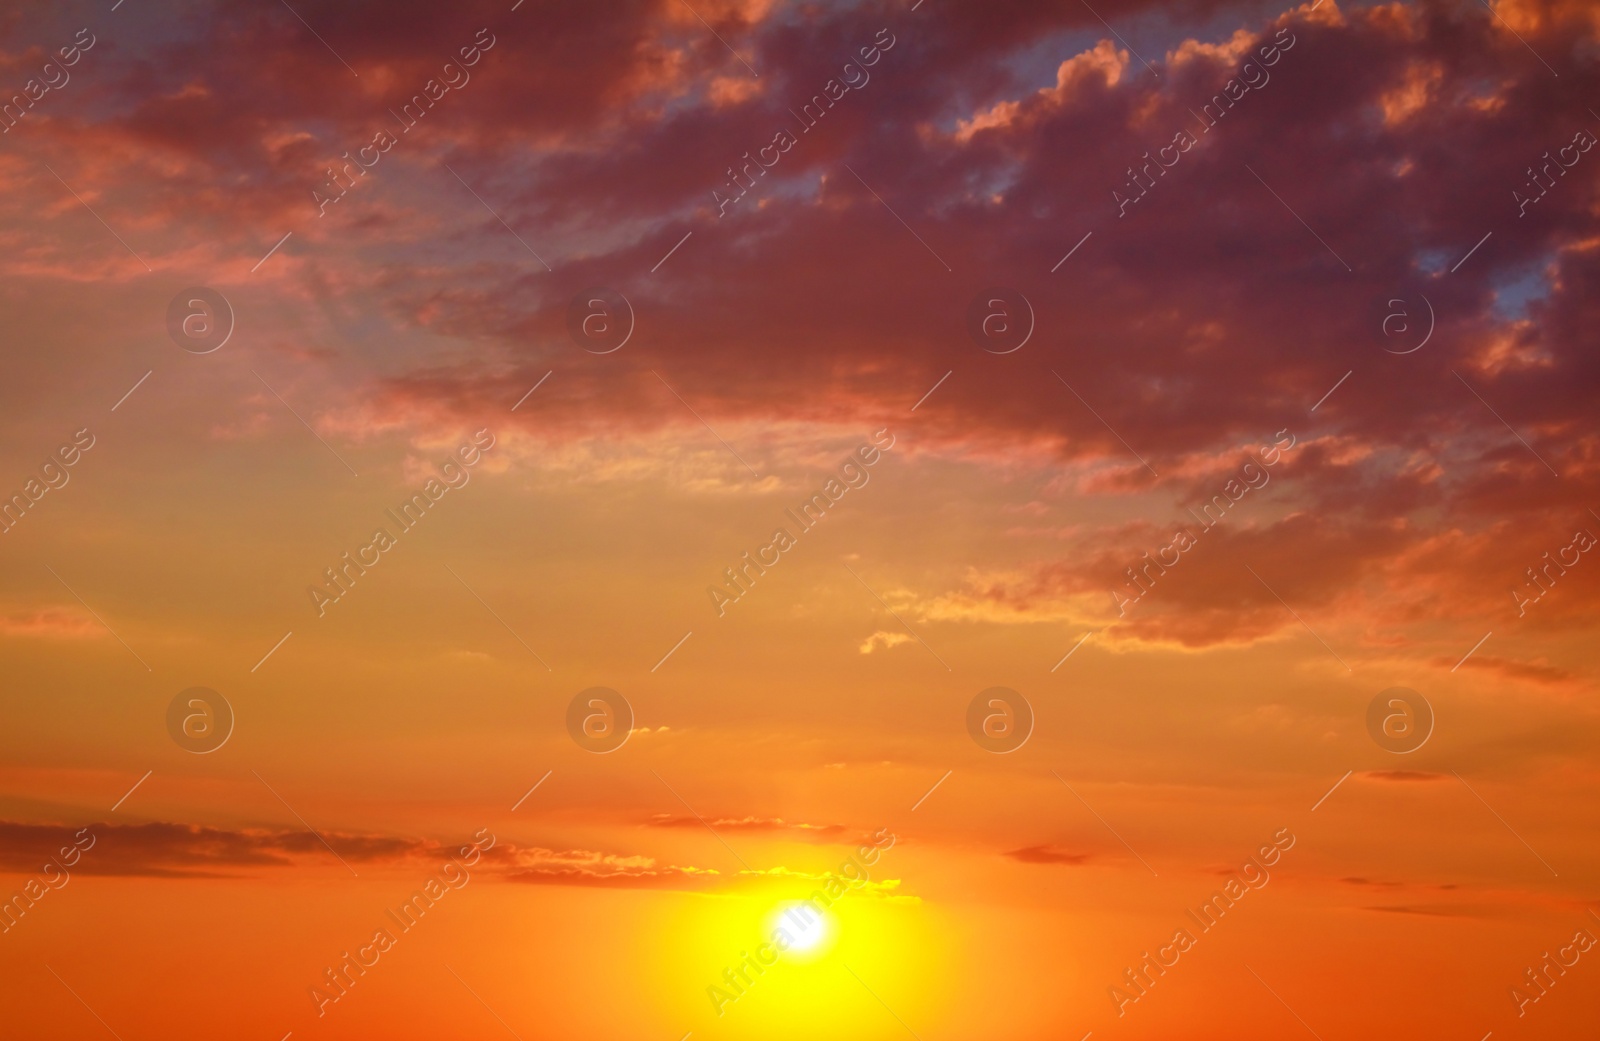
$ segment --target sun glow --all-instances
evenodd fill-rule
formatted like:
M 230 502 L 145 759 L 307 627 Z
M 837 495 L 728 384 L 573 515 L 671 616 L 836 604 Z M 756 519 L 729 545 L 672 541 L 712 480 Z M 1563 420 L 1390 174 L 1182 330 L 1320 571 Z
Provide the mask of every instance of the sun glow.
M 819 956 L 831 948 L 837 930 L 834 918 L 810 901 L 791 901 L 780 905 L 773 913 L 769 921 L 771 933 L 780 951 L 809 958 Z

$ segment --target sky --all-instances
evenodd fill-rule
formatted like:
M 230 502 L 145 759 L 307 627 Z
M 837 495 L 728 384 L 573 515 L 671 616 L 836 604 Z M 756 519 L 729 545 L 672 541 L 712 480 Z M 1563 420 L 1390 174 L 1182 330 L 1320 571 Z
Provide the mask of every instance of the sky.
M 1394 3 L 648 0 L 28 2 L 0 10 L 0 992 L 14 1036 L 32 1039 L 763 1039 L 1081 1041 L 1589 1038 L 1600 1006 L 1600 726 L 1595 659 L 1600 582 L 1600 340 L 1600 9 L 1578 0 Z

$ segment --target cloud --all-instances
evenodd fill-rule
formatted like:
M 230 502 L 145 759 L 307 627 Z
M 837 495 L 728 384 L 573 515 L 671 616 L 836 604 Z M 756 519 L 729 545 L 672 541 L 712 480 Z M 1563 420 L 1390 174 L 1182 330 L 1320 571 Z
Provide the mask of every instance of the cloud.
M 71 871 L 82 874 L 168 878 L 234 877 L 314 864 L 331 865 L 329 846 L 345 861 L 382 867 L 427 866 L 454 855 L 461 845 L 426 839 L 324 831 L 327 846 L 307 830 L 229 829 L 171 823 L 117 824 L 101 822 L 85 826 L 95 840 Z M 663 864 L 648 856 L 579 849 L 555 849 L 497 841 L 471 870 L 517 883 L 632 887 L 700 888 L 718 878 L 716 870 Z M 0 870 L 35 873 L 82 829 L 73 826 L 0 822 Z
M 693 816 L 677 816 L 670 814 L 655 814 L 648 821 L 649 826 L 659 828 L 703 828 L 708 825 L 715 830 L 749 831 L 756 832 L 789 832 L 820 841 L 834 839 L 847 831 L 843 825 L 785 821 L 781 818 L 767 818 L 747 815 L 739 818 L 701 818 Z
M 1393 906 L 1363 906 L 1362 910 L 1384 913 L 1388 913 L 1434 917 L 1470 917 L 1469 913 L 1458 907 L 1447 905 L 1397 905 Z
M 875 878 L 853 879 L 837 872 L 799 870 L 780 865 L 765 869 L 744 869 L 737 873 L 738 881 L 758 886 L 773 882 L 781 883 L 790 880 L 797 880 L 807 885 L 820 887 L 831 879 L 837 879 L 851 893 L 872 896 L 895 902 L 920 902 L 920 898 L 900 892 L 904 880 L 893 878 Z
M 71 870 L 82 874 L 179 878 L 232 876 L 264 868 L 288 867 L 302 860 L 328 858 L 327 848 L 311 832 L 258 829 L 227 829 L 171 823 L 119 824 L 100 822 L 84 826 L 95 841 Z M 47 859 L 72 843 L 79 827 L 0 821 L 0 869 L 36 872 Z M 324 836 L 341 857 L 352 862 L 387 862 L 442 850 L 438 844 L 393 837 L 326 832 Z
M 238 298 L 264 371 L 322 438 L 415 459 L 551 375 L 530 407 L 511 417 L 492 465 L 530 479 L 561 472 L 586 485 L 666 478 L 691 495 L 724 500 L 803 485 L 809 452 L 824 436 L 915 422 L 899 454 L 911 467 L 1019 489 L 1033 510 L 961 578 L 883 594 L 908 619 L 991 626 L 1068 622 L 1094 629 L 1102 650 L 1188 653 L 1318 636 L 1346 660 L 1415 651 L 1445 671 L 1483 630 L 1540 637 L 1585 630 L 1600 594 L 1580 563 L 1523 616 L 1510 592 L 1600 503 L 1600 436 L 1593 429 L 1600 305 L 1600 236 L 1587 164 L 1521 206 L 1529 166 L 1585 128 L 1597 77 L 1595 13 L 1577 0 L 1462 8 L 1128 4 L 1123 14 L 1152 16 L 1151 74 L 1083 5 L 846 5 L 706 4 L 737 58 L 677 2 L 425 5 L 311 0 L 296 8 L 329 47 L 280 5 L 248 10 L 202 0 L 178 23 L 109 26 L 67 86 L 10 132 L 28 147 L 0 158 L 0 256 L 18 330 L 116 351 L 103 329 L 149 328 L 181 274 L 200 270 Z M 1283 430 L 1300 444 L 1125 615 L 1112 600 L 1247 460 Z M 616 356 L 587 355 L 569 339 L 566 309 L 580 288 L 623 286 L 645 331 Z M 983 354 L 966 330 L 966 306 L 998 278 L 1031 299 L 1039 335 L 1014 355 Z M 247 448 L 294 426 L 249 377 L 216 395 L 209 436 Z M 1589 681 L 1581 667 L 1507 652 L 1471 656 L 1458 672 L 1556 691 Z M 414 129 L 390 116 L 486 25 L 496 42 Z M 792 113 L 883 28 L 896 40 L 814 127 Z M 399 142 L 321 217 L 311 189 L 381 127 Z M 796 141 L 725 217 L 711 194 L 783 127 Z M 19 14 L 0 25 L 0 41 L 19 75 L 56 34 L 46 19 Z M 1427 348 L 1394 354 L 1382 323 L 1397 296 L 1437 321 Z M 0 634 L 89 639 L 86 622 L 20 606 Z M 10 385 L 46 394 L 60 354 L 42 349 L 15 359 Z M 722 451 L 661 447 L 704 435 L 700 417 L 761 466 L 757 485 Z M 27 443 L 57 399 L 0 416 L 8 442 Z M 982 498 L 949 504 L 952 533 L 985 519 Z M 856 644 L 865 655 L 906 642 L 887 630 Z M 1170 166 L 1161 149 L 1183 133 L 1195 142 Z M 92 284 L 101 298 L 92 317 L 72 304 Z M 1527 50 L 1564 63 L 1555 78 Z
M 573 867 L 561 868 L 536 868 L 514 871 L 504 876 L 506 881 L 521 884 L 577 886 L 604 888 L 677 889 L 700 889 L 720 877 L 714 869 L 685 868 L 666 866 L 659 868 L 635 868 L 612 870 L 597 870 Z
M 637 433 L 696 422 L 641 372 L 622 380 L 574 365 L 563 314 L 573 288 L 650 270 L 687 231 L 698 232 L 636 299 L 705 409 L 726 419 L 871 422 L 891 400 L 913 399 L 967 352 L 960 312 L 994 259 L 1005 257 L 1048 325 L 1123 351 L 1076 351 L 1068 377 L 1100 419 L 1052 379 L 1016 378 L 1044 349 L 952 383 L 922 420 L 924 445 L 945 455 L 994 458 L 1003 450 L 1104 467 L 1101 495 L 1160 488 L 1188 457 L 1225 450 L 1297 421 L 1344 369 L 1350 343 L 1373 343 L 1364 301 L 1379 304 L 1400 285 L 1426 284 L 1445 325 L 1438 337 L 1472 352 L 1535 351 L 1541 365 L 1480 372 L 1478 389 L 1563 470 L 1596 466 L 1581 388 L 1598 370 L 1583 348 L 1597 257 L 1583 234 L 1584 192 L 1565 183 L 1519 224 L 1519 237 L 1435 285 L 1433 253 L 1461 254 L 1479 236 L 1484 212 L 1516 218 L 1505 191 L 1566 127 L 1557 109 L 1528 92 L 1543 68 L 1500 60 L 1516 43 L 1486 10 L 1437 19 L 1408 8 L 1288 13 L 1207 35 L 1196 12 L 1172 13 L 1163 77 L 1151 78 L 1088 12 L 1010 4 L 983 14 L 830 7 L 803 18 L 758 3 L 708 14 L 763 73 L 758 81 L 677 4 L 545 5 L 534 19 L 483 2 L 459 9 L 311 2 L 301 13 L 362 76 L 355 77 L 286 12 L 201 4 L 180 30 L 152 41 L 133 35 L 90 52 L 100 106 L 74 106 L 24 126 L 98 211 L 116 216 L 157 267 L 229 265 L 241 280 L 282 227 L 297 234 L 265 271 L 277 295 L 313 303 L 349 333 L 356 314 L 372 316 L 356 355 L 394 337 L 428 347 L 362 383 L 354 410 L 380 423 L 479 413 L 510 381 L 529 386 L 560 359 L 570 391 L 540 420 L 547 437 L 577 443 L 594 427 Z M 1531 482 L 1542 469 L 1455 380 L 1444 351 L 1394 359 L 1375 346 L 1318 417 L 1359 448 L 1428 446 L 1423 430 L 1453 435 L 1454 495 L 1470 499 L 1488 464 L 1502 481 Z M 487 24 L 497 43 L 328 217 L 310 202 L 329 165 L 382 127 L 403 133 L 387 112 L 441 73 L 439 42 L 465 46 Z M 66 193 L 16 169 L 9 207 L 39 234 L 9 262 L 44 278 L 82 269 L 90 219 Z M 715 218 L 710 195 L 744 151 L 785 125 L 800 138 L 734 217 Z M 795 125 L 791 110 L 885 24 L 897 41 L 813 131 Z M 1493 309 L 1499 278 L 1536 259 L 1550 262 L 1552 288 L 1536 328 L 1503 321 Z M 1179 127 L 1199 141 L 1121 218 L 1111 192 Z M 1263 45 L 1292 37 L 1262 83 L 1210 127 L 1194 117 Z M 954 289 L 928 279 L 875 277 L 886 263 L 940 270 L 933 257 L 884 212 L 874 190 L 937 251 L 967 257 Z M 1095 228 L 1075 284 L 1057 304 L 1024 271 L 1047 272 L 1066 252 L 1061 227 Z M 1531 41 L 1594 33 L 1592 20 L 1573 5 L 1526 3 Z M 446 162 L 553 264 L 555 278 L 485 262 L 501 250 L 532 260 L 445 166 Z M 1270 184 L 1305 186 L 1296 212 L 1357 264 L 1347 273 L 1244 165 Z M 752 335 L 766 343 L 771 379 L 752 385 L 742 365 Z M 1021 71 L 1023 50 L 1058 53 L 1045 74 Z M 1295 323 L 1309 330 L 1291 354 L 1268 331 Z M 1101 418 L 1159 464 L 1152 480 Z M 92 258 L 138 270 L 108 237 Z M 1482 156 L 1471 179 L 1444 156 Z M 1335 295 L 1319 288 L 1332 270 L 1350 282 Z M 1424 97 L 1435 117 L 1420 125 L 1411 114 Z M 160 61 L 129 60 L 148 41 Z
M 1020 862 L 1032 864 L 1063 864 L 1076 866 L 1088 861 L 1093 854 L 1068 852 L 1049 845 L 1037 845 L 1005 851 L 1004 855 Z
M 871 654 L 875 649 L 881 648 L 887 650 L 899 645 L 912 642 L 913 637 L 905 633 L 886 631 L 876 631 L 860 644 L 858 649 L 861 654 Z
M 1578 681 L 1578 676 L 1570 670 L 1551 665 L 1544 659 L 1532 662 L 1522 662 L 1490 655 L 1475 655 L 1460 663 L 1461 668 L 1495 673 L 1510 679 L 1515 679 L 1542 685 L 1561 685 Z M 1440 660 L 1435 664 L 1446 664 Z
M 29 638 L 64 639 L 97 639 L 106 635 L 106 630 L 87 615 L 69 608 L 43 608 L 31 611 L 14 612 L 0 617 L 0 635 Z

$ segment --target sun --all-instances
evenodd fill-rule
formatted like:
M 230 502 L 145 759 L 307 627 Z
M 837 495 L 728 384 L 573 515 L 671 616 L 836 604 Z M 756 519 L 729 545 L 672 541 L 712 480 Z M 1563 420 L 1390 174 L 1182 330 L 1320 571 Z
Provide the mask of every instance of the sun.
M 785 953 L 810 958 L 824 953 L 832 944 L 836 931 L 836 925 L 832 916 L 810 901 L 789 901 L 777 906 L 768 921 L 775 944 Z

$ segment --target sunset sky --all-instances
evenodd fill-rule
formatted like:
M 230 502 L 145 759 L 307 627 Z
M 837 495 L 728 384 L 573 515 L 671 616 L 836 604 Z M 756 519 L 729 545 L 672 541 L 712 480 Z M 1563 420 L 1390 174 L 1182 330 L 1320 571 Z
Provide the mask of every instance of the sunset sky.
M 4 1038 L 748 1041 L 1321 1041 L 1593 1038 L 1600 995 L 1600 673 L 1600 188 L 1600 8 L 1585 0 L 1315 2 L 552 0 L 23 0 L 0 18 L 0 989 Z

